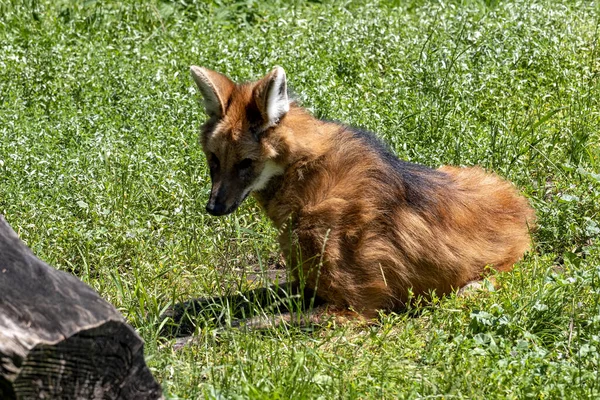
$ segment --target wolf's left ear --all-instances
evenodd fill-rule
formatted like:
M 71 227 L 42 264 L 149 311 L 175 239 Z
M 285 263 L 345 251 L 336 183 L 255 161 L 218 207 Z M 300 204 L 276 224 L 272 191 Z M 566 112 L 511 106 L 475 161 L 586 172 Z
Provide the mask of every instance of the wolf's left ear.
M 272 71 L 259 81 L 255 91 L 255 98 L 267 127 L 276 125 L 279 121 L 289 110 L 289 102 L 287 90 L 286 74 L 282 67 L 277 66 Z
M 211 117 L 222 118 L 225 111 L 225 106 L 232 92 L 235 85 L 231 80 L 224 75 L 206 68 L 195 66 L 191 66 L 190 71 L 195 82 L 204 99 L 206 113 Z

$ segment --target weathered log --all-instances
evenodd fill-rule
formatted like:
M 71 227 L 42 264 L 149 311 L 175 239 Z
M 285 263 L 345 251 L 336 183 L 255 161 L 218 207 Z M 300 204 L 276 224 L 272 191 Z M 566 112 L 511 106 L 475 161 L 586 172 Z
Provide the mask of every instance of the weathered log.
M 35 257 L 0 215 L 0 399 L 162 399 L 161 387 L 154 379 L 146 365 L 143 355 L 143 341 L 118 311 L 88 286 L 72 275 L 55 269 Z

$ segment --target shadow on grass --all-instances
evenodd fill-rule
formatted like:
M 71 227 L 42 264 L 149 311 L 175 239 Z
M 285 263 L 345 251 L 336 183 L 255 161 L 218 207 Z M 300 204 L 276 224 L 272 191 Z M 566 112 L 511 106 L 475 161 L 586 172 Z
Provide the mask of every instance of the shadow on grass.
M 160 319 L 164 324 L 160 331 L 160 335 L 167 338 L 192 336 L 196 331 L 197 327 L 208 325 L 237 328 L 245 326 L 255 329 L 259 329 L 277 325 L 282 322 L 291 322 L 296 316 L 301 319 L 317 307 L 325 304 L 324 300 L 320 299 L 312 289 L 301 286 L 297 283 L 285 283 L 283 284 L 276 284 L 242 293 L 233 295 L 194 299 L 170 306 Z

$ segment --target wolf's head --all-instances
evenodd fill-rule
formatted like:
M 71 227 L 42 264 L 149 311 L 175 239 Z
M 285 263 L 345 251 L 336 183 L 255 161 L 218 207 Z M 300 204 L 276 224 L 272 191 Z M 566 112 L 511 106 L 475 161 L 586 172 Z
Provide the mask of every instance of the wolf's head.
M 282 67 L 276 67 L 268 74 L 258 81 L 238 85 L 222 74 L 202 67 L 191 66 L 191 74 L 203 97 L 206 112 L 209 118 L 203 127 L 200 140 L 208 162 L 212 184 L 210 197 L 205 209 L 212 215 L 218 216 L 228 214 L 234 211 L 252 191 L 263 190 L 272 177 L 283 173 L 283 167 L 275 162 L 277 152 L 271 142 L 270 134 L 287 114 L 290 106 L 287 91 L 286 76 Z

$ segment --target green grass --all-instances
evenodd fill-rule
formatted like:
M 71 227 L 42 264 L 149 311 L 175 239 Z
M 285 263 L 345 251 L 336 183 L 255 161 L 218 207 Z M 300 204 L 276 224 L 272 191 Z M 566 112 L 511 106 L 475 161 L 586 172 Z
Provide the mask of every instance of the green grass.
M 600 394 L 600 241 L 600 6 L 595 2 L 493 1 L 267 2 L 249 1 L 25 1 L 0 0 L 0 212 L 41 259 L 82 279 L 121 310 L 146 341 L 147 362 L 170 398 L 465 398 L 597 398 Z M 240 81 L 260 77 L 275 65 L 283 66 L 299 99 L 317 115 L 374 130 L 404 159 L 432 166 L 479 164 L 515 182 L 530 199 L 540 219 L 534 249 L 512 272 L 499 276 L 500 289 L 463 298 L 450 296 L 421 305 L 415 312 L 385 315 L 378 326 L 334 325 L 312 332 L 281 328 L 265 332 L 217 331 L 207 320 L 195 344 L 177 352 L 158 333 L 160 313 L 170 304 L 193 297 L 221 295 L 256 286 L 248 277 L 278 258 L 276 233 L 253 201 L 248 201 L 232 216 L 211 219 L 204 211 L 210 185 L 206 165 L 197 141 L 198 129 L 205 118 L 187 69 L 191 63 L 217 69 Z

